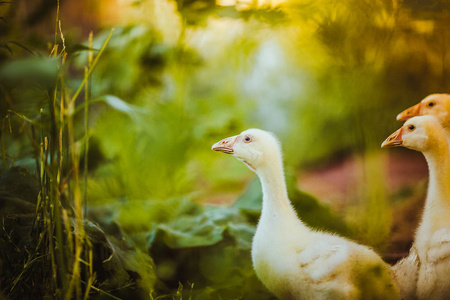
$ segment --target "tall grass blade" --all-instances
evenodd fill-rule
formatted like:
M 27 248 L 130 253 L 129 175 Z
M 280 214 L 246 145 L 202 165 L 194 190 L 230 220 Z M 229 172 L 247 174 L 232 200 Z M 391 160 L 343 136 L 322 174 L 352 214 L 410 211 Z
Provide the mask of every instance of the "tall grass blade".
M 105 48 L 112 36 L 114 32 L 114 28 L 113 28 L 100 49 L 99 53 L 97 55 L 93 61 L 91 66 L 89 66 L 89 68 L 87 76 L 85 76 L 83 80 L 74 94 L 71 99 L 70 103 L 74 103 L 84 86 L 85 86 L 86 82 L 90 76 L 95 67 Z

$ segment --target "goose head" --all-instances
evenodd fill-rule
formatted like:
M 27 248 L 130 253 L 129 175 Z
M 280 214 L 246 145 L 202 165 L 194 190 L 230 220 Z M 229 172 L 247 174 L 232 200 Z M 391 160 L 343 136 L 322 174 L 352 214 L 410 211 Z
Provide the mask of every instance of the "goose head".
M 258 129 L 249 129 L 237 135 L 223 139 L 212 146 L 212 150 L 223 152 L 232 155 L 249 167 L 252 171 L 257 172 L 266 168 L 272 163 L 280 163 L 281 155 L 281 147 L 279 142 L 275 135 L 270 132 Z
M 397 121 L 405 121 L 415 116 L 426 115 L 430 115 L 435 117 L 441 122 L 443 126 L 450 125 L 450 94 L 431 94 L 425 98 L 419 103 L 405 110 L 397 115 Z
M 381 147 L 384 148 L 400 146 L 422 152 L 426 152 L 430 149 L 440 149 L 442 144 L 445 139 L 445 133 L 437 118 L 430 116 L 417 116 L 406 121 L 403 126 L 392 134 L 382 143 Z

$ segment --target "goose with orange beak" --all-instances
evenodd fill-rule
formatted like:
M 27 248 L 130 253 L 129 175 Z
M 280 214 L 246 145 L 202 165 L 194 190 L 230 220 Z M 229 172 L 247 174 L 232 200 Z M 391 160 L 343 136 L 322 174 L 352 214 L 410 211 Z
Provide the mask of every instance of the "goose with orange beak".
M 256 172 L 260 180 L 263 192 L 262 211 L 252 243 L 251 255 L 255 273 L 268 289 L 280 299 L 399 299 L 398 290 L 388 265 L 371 249 L 339 236 L 314 230 L 305 225 L 296 213 L 288 197 L 284 175 L 281 144 L 272 133 L 258 129 L 249 129 L 238 135 L 221 140 L 212 146 L 212 150 L 231 154 L 248 166 L 252 171 Z
M 405 121 L 415 116 L 430 115 L 436 117 L 442 124 L 444 128 L 450 127 L 450 94 L 431 94 L 425 98 L 419 103 L 405 110 L 397 115 L 397 121 Z
M 422 152 L 427 161 L 429 169 L 429 183 L 423 216 L 415 235 L 414 244 L 410 251 L 409 256 L 401 260 L 392 268 L 401 290 L 402 299 L 447 299 L 450 294 L 450 282 L 449 278 L 450 270 L 450 163 L 449 144 L 446 138 L 446 131 L 441 125 L 437 118 L 430 116 L 418 116 L 407 120 L 403 126 L 387 138 L 382 144 L 383 148 L 399 146 Z

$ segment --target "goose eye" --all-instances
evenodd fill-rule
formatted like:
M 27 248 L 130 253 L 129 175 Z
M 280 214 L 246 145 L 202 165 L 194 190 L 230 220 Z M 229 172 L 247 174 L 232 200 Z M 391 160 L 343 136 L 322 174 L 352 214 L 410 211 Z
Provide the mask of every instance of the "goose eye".
M 432 107 L 436 104 L 433 102 L 429 102 L 428 105 L 428 107 Z
M 252 141 L 251 137 L 249 136 L 245 136 L 244 138 L 244 142 L 248 143 Z
M 413 125 L 409 125 L 408 128 L 411 132 L 412 131 L 415 129 L 415 126 Z

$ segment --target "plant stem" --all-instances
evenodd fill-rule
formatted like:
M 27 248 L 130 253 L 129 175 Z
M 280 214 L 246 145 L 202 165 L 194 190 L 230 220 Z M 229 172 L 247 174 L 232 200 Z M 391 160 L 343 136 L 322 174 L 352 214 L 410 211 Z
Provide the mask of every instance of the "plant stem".
M 114 29 L 115 28 L 111 29 L 110 33 L 99 51 L 99 52 L 92 63 L 92 64 L 89 68 L 87 76 L 85 76 L 83 80 L 74 94 L 71 99 L 70 103 L 74 103 L 81 91 L 84 86 L 85 86 L 86 82 L 90 76 L 98 61 L 106 46 L 111 38 L 113 33 L 114 33 Z

